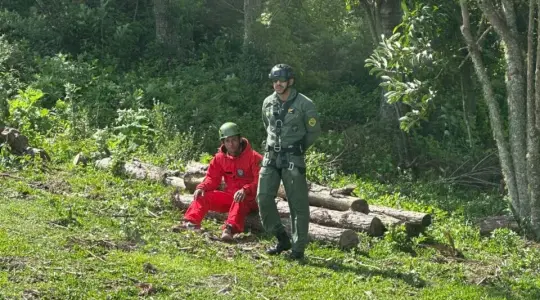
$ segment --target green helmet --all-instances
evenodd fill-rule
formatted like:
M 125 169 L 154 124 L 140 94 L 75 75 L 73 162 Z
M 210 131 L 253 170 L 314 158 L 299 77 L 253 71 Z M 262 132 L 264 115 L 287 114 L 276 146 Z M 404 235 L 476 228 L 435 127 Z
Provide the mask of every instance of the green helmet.
M 240 135 L 240 131 L 237 124 L 236 124 L 232 122 L 226 122 L 220 127 L 219 132 L 220 139 L 224 139 L 228 137 Z
M 294 78 L 294 73 L 292 67 L 286 64 L 276 64 L 271 70 L 269 74 L 269 79 L 274 80 L 286 81 L 292 78 Z

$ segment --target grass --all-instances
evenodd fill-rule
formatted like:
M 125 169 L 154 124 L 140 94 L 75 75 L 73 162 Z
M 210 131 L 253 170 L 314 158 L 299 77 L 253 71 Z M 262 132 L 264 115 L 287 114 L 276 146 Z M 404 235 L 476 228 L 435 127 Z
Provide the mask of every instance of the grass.
M 540 247 L 507 230 L 498 230 L 490 237 L 480 237 L 472 221 L 475 217 L 499 211 L 505 206 L 501 198 L 487 194 L 442 190 L 423 184 L 390 186 L 355 180 L 359 187 L 356 191 L 374 203 L 434 212 L 434 223 L 424 235 L 409 240 L 400 229 L 390 231 L 383 238 L 374 238 L 361 234 L 358 247 L 350 251 L 342 251 L 329 245 L 310 243 L 305 262 L 290 261 L 282 257 L 269 257 L 263 251 L 275 241 L 263 234 L 244 233 L 234 245 L 219 242 L 220 223 L 206 219 L 202 225 L 208 230 L 200 235 L 193 232 L 173 233 L 168 229 L 182 217 L 170 204 L 171 187 L 116 177 L 107 172 L 81 167 L 59 166 L 46 173 L 30 169 L 11 173 L 5 169 L 0 170 L 11 175 L 0 178 L 0 299 L 122 299 L 146 296 L 158 299 L 357 299 L 540 299 Z

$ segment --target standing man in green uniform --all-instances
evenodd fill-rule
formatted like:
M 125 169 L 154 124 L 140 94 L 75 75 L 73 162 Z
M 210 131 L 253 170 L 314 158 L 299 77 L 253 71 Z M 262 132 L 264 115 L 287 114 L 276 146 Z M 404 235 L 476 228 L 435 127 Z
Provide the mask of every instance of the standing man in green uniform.
M 292 248 L 290 259 L 302 259 L 308 242 L 309 212 L 308 189 L 306 179 L 305 152 L 314 142 L 321 133 L 319 117 L 314 104 L 309 98 L 297 92 L 293 86 L 295 78 L 292 68 L 285 64 L 278 64 L 272 68 L 269 77 L 273 83 L 274 93 L 264 100 L 262 111 L 263 122 L 267 133 L 266 150 L 260 173 L 257 200 L 260 210 L 261 221 L 266 231 L 276 235 L 278 242 L 276 246 L 267 250 L 268 255 L 276 255 Z M 281 222 L 275 201 L 281 179 L 284 185 L 290 210 L 292 238 L 292 243 Z

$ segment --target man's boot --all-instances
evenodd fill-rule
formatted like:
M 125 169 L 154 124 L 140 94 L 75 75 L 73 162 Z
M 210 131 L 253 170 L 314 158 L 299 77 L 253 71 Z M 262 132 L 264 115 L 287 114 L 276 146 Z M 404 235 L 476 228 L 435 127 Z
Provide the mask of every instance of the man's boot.
M 305 256 L 303 251 L 294 251 L 294 250 L 290 252 L 289 258 L 293 260 L 300 260 L 304 259 L 304 255 Z
M 278 242 L 273 248 L 269 248 L 266 252 L 267 254 L 272 255 L 276 255 L 281 253 L 281 252 L 289 250 L 292 247 L 290 239 L 288 235 L 285 231 L 282 231 L 276 235 Z
M 221 240 L 229 243 L 234 241 L 233 234 L 233 229 L 231 225 L 229 224 L 227 224 L 224 229 L 221 236 Z

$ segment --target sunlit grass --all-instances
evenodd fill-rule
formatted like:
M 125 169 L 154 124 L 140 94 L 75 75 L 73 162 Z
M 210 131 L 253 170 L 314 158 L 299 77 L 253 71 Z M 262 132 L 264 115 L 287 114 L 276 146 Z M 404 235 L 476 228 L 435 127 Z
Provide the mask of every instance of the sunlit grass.
M 207 230 L 203 235 L 191 232 L 173 233 L 168 229 L 182 216 L 170 203 L 171 189 L 165 186 L 116 177 L 108 173 L 87 168 L 62 167 L 46 174 L 34 171 L 19 171 L 13 178 L 3 177 L 0 184 L 0 298 L 36 297 L 69 299 L 110 298 L 134 298 L 147 295 L 157 298 L 186 299 L 230 298 L 241 299 L 434 299 L 535 299 L 540 297 L 539 287 L 540 252 L 537 246 L 506 230 L 497 231 L 491 238 L 482 238 L 463 211 L 449 211 L 437 206 L 439 193 L 431 187 L 421 185 L 408 187 L 408 195 L 393 187 L 358 181 L 359 189 L 370 202 L 433 212 L 435 216 L 433 224 L 425 234 L 408 242 L 412 245 L 410 251 L 402 251 L 398 234 L 375 238 L 361 234 L 359 247 L 349 251 L 342 251 L 330 245 L 310 243 L 305 262 L 290 261 L 280 256 L 271 258 L 263 251 L 275 241 L 263 233 L 246 233 L 234 245 L 219 242 L 220 222 L 205 219 L 203 225 Z M 449 246 L 448 235 L 452 236 L 456 248 L 464 257 L 456 257 L 429 245 L 436 244 Z M 459 194 L 444 195 L 459 204 Z M 479 193 L 472 197 L 486 197 Z M 471 199 L 461 199 L 463 204 Z

